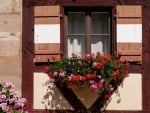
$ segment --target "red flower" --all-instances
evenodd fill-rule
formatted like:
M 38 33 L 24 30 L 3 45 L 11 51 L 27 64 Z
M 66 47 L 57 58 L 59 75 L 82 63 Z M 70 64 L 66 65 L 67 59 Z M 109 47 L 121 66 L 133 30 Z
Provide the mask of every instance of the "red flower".
M 84 54 L 83 57 L 83 59 L 87 59 L 91 57 L 91 55 L 89 54 Z
M 107 61 L 111 61 L 112 57 L 109 55 L 107 55 L 106 58 Z
M 117 76 L 115 77 L 119 76 L 119 71 L 117 70 L 113 72 L 113 76 Z
M 105 94 L 104 98 L 107 100 L 108 98 L 109 100 L 110 95 L 111 94 Z
M 43 68 L 43 72 L 46 73 L 48 72 L 49 67 L 48 66 L 44 66 Z
M 72 53 L 72 57 L 74 57 L 74 58 L 78 56 L 74 53 Z
M 83 81 L 87 80 L 86 79 L 86 77 L 80 76 L 80 80 Z
M 54 77 L 54 73 L 53 72 L 49 72 L 48 75 L 51 79 L 52 78 Z
M 113 56 L 103 53 L 89 54 L 85 54 L 81 57 L 76 55 L 78 54 L 72 53 L 72 58 L 69 57 L 61 60 L 52 65 L 49 66 L 51 67 L 45 67 L 44 70 L 51 78 L 57 82 L 58 81 L 62 86 L 67 85 L 67 87 L 72 89 L 72 87 L 74 87 L 74 84 L 78 84 L 76 86 L 80 88 L 88 84 L 95 92 L 99 93 L 103 92 L 103 88 L 104 90 L 104 99 L 108 99 L 113 91 L 114 91 L 114 87 L 113 83 L 108 79 L 112 80 L 116 80 L 116 83 L 128 76 L 128 72 L 125 66 L 125 62 L 126 63 L 124 59 L 120 59 L 121 55 L 121 54 L 119 51 L 118 53 L 116 52 Z M 107 85 L 109 90 L 105 90 L 106 87 L 107 89 Z M 108 82 L 104 82 L 108 80 Z
M 102 54 L 99 58 L 99 59 L 100 62 L 104 62 L 104 58 L 105 59 L 103 55 Z
M 89 79 L 94 78 L 96 78 L 96 74 L 95 73 L 93 74 L 88 74 L 85 76 Z
M 103 65 L 102 63 L 97 63 L 97 67 L 98 69 L 102 69 Z
M 80 75 L 74 75 L 76 76 L 72 76 L 71 79 L 72 82 L 78 82 L 80 79 Z
M 51 56 L 51 59 L 54 61 L 56 61 L 56 56 Z
M 103 81 L 101 81 L 97 83 L 97 86 L 100 88 L 102 88 L 103 84 Z
M 129 75 L 128 70 L 126 69 L 123 70 L 127 78 Z
M 122 58 L 119 60 L 121 63 L 125 63 L 126 61 L 126 60 Z

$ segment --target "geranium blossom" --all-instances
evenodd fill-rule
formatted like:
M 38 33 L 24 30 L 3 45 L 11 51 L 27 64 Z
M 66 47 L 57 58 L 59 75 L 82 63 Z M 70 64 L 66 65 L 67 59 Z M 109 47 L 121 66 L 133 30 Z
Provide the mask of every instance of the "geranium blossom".
M 68 88 L 72 88 L 72 85 L 76 85 L 80 87 L 87 85 L 96 92 L 100 95 L 104 92 L 106 93 L 107 91 L 108 95 L 105 96 L 108 97 L 110 92 L 114 91 L 115 87 L 116 87 L 115 84 L 119 84 L 127 75 L 128 77 L 128 72 L 125 66 L 125 61 L 120 60 L 120 53 L 118 54 L 109 55 L 109 54 L 97 52 L 96 54 L 88 54 L 82 55 L 82 57 L 74 53 L 73 52 L 72 57 L 66 58 L 56 62 L 53 64 L 49 66 L 50 67 L 45 69 L 47 69 L 46 73 L 49 75 L 50 79 L 53 79 L 55 83 L 59 83 L 62 85 L 60 86 L 67 85 Z

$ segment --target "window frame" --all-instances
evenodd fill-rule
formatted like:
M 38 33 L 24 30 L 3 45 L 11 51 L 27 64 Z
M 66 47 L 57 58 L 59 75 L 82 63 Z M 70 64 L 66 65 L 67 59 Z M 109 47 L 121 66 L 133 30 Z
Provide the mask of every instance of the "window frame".
M 110 15 L 110 29 L 109 27 L 110 31 L 110 54 L 114 53 L 117 49 L 116 44 L 117 46 L 116 37 L 116 20 L 115 16 L 116 11 L 115 7 L 103 7 L 83 6 L 84 7 L 76 6 L 71 6 L 73 7 L 66 6 L 65 8 L 64 6 L 64 10 L 63 27 L 62 25 L 63 29 L 63 40 L 61 40 L 64 45 L 63 54 L 64 52 L 63 56 L 67 57 L 68 55 L 67 37 L 67 31 L 68 21 L 67 12 L 87 12 L 85 11 L 90 10 L 92 12 L 108 12 Z M 91 18 L 92 17 L 86 16 L 86 21 L 87 19 L 86 23 L 87 27 L 91 27 L 90 23 L 89 22 Z M 91 41 L 89 37 L 86 37 L 86 41 L 87 40 L 85 44 L 86 45 L 91 45 Z M 90 53 L 91 51 L 91 46 L 86 46 L 86 53 Z M 91 31 L 90 30 L 86 30 L 86 36 L 90 36 L 91 35 Z

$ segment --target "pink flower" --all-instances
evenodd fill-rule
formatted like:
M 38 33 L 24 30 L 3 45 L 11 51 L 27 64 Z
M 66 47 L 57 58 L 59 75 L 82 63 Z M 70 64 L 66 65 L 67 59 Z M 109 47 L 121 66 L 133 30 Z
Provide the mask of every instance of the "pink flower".
M 3 108 L 1 109 L 7 112 L 9 110 L 9 106 L 8 108 L 7 103 L 4 103 L 4 102 L 0 104 L 0 108 Z
M 90 84 L 94 84 L 96 82 L 94 80 L 90 80 L 89 82 Z
M 100 80 L 102 77 L 101 75 L 97 75 L 97 76 Z
M 58 74 L 62 77 L 65 77 L 65 72 L 61 72 Z
M 14 103 L 17 98 L 10 98 L 9 101 L 10 103 Z
M 92 84 L 90 87 L 94 89 L 97 89 L 97 85 L 96 84 Z
M 2 94 L 1 96 L 0 94 L 0 102 L 4 101 L 6 99 L 6 95 Z
M 1 81 L 0 86 L 1 84 L 0 99 L 0 110 L 1 108 L 2 112 L 7 113 L 13 113 L 14 111 L 14 110 L 18 112 L 19 113 L 25 113 L 27 112 L 22 109 L 25 105 L 26 103 L 26 99 L 24 98 L 19 97 L 19 92 L 14 89 L 16 87 L 10 82 L 6 82 L 2 83 Z
M 54 72 L 54 76 L 57 76 L 58 72 Z
M 97 66 L 97 62 L 93 62 L 93 67 L 96 67 Z
M 21 98 L 17 100 L 16 99 L 14 107 L 16 108 L 20 108 L 24 107 L 25 103 L 26 103 L 26 99 L 25 98 Z
M 10 89 L 14 89 L 16 87 L 10 82 L 5 82 L 4 87 Z
M 78 56 L 74 53 L 72 53 L 72 57 L 76 57 Z
M 110 92 L 113 92 L 114 90 L 114 88 L 112 86 L 110 89 Z
M 70 76 L 68 76 L 68 81 L 71 81 L 72 77 Z
M 91 55 L 92 60 L 93 59 L 95 58 L 95 54 L 93 52 Z

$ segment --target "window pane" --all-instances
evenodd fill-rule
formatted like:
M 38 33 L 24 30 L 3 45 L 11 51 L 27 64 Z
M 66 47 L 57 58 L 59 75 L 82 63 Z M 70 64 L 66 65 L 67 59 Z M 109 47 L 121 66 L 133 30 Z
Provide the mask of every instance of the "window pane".
M 85 34 L 85 13 L 79 12 L 69 12 L 68 15 L 68 34 Z
M 73 52 L 74 53 L 75 53 L 79 55 L 85 54 L 85 36 L 78 35 L 74 35 L 74 36 L 69 35 L 68 38 L 68 56 L 71 56 Z
M 110 53 L 110 37 L 108 36 L 92 36 L 91 41 L 91 53 L 101 52 Z
M 108 34 L 109 32 L 109 13 L 105 12 L 93 12 L 92 14 L 91 12 L 92 22 L 92 30 L 91 28 L 92 32 L 91 30 L 92 34 Z

